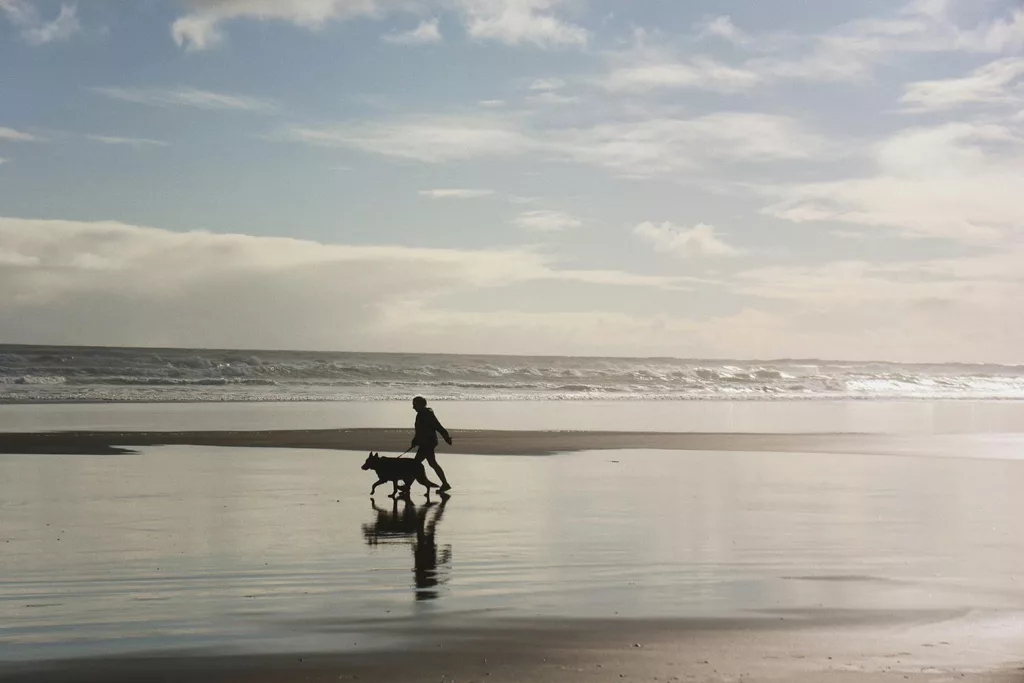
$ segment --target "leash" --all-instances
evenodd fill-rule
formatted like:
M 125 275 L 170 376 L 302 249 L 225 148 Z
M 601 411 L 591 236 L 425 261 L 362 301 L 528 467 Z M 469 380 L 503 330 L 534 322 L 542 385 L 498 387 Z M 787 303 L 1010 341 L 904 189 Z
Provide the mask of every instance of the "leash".
M 396 457 L 401 458 L 406 454 L 409 453 L 415 445 L 411 446 L 408 449 L 398 456 Z

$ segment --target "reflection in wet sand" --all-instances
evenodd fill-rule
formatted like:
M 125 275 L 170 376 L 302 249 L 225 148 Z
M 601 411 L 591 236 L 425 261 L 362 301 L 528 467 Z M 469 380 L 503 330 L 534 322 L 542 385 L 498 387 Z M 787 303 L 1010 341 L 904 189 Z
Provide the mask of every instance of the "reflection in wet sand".
M 439 551 L 435 538 L 436 530 L 442 518 L 450 496 L 442 495 L 440 504 L 429 500 L 419 508 L 406 498 L 394 498 L 392 509 L 381 509 L 371 498 L 371 505 L 375 513 L 374 522 L 363 524 L 363 536 L 367 544 L 371 546 L 408 543 L 412 546 L 414 559 L 415 594 L 417 600 L 431 600 L 438 597 L 437 588 L 446 581 L 446 575 L 451 565 L 451 545 L 446 545 Z

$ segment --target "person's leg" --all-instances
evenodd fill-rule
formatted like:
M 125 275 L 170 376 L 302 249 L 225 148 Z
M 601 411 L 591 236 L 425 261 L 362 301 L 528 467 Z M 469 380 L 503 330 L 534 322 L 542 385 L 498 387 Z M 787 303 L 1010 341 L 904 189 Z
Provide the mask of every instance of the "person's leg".
M 430 449 L 428 453 L 425 456 L 427 461 L 438 475 L 442 483 L 442 484 L 438 491 L 444 491 L 451 488 L 451 487 L 447 480 L 444 472 L 440 465 L 437 463 L 435 454 L 433 449 Z

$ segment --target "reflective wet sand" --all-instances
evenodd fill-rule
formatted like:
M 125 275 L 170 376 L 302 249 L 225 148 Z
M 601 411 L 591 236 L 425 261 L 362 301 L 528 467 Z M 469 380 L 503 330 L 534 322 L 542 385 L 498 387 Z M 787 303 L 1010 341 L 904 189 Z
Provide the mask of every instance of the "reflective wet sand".
M 304 450 L 159 447 L 128 456 L 0 456 L 0 658 L 10 664 L 86 656 L 136 655 L 199 649 L 208 653 L 364 652 L 369 649 L 420 647 L 445 633 L 506 628 L 525 620 L 539 626 L 561 623 L 634 624 L 653 618 L 676 624 L 726 619 L 759 623 L 816 618 L 834 626 L 813 633 L 834 633 L 836 614 L 912 623 L 945 648 L 934 660 L 950 667 L 958 657 L 983 669 L 1013 662 L 1024 639 L 1024 587 L 1018 577 L 1024 554 L 1019 522 L 1024 511 L 1024 462 L 987 458 L 981 448 L 958 458 L 694 451 L 600 451 L 546 457 L 441 455 L 456 495 L 427 502 L 418 486 L 409 502 L 367 496 L 375 476 L 358 469 L 366 453 Z

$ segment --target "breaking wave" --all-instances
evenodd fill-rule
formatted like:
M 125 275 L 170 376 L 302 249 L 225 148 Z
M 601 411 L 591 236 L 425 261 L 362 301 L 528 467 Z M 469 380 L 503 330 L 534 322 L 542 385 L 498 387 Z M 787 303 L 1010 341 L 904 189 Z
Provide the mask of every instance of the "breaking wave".
M 859 363 L 807 360 L 755 362 L 667 359 L 523 357 L 261 351 L 0 346 L 0 402 L 267 401 L 357 401 L 405 399 L 417 393 L 427 393 L 434 399 L 463 400 L 680 400 L 749 399 L 772 400 L 815 399 L 1024 399 L 1024 367 L 1002 365 Z

